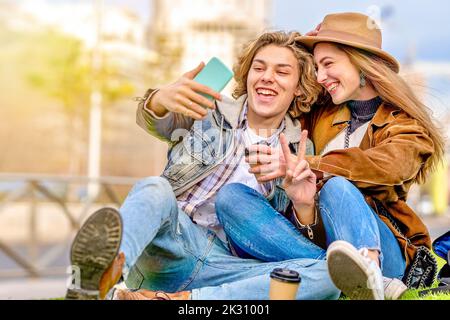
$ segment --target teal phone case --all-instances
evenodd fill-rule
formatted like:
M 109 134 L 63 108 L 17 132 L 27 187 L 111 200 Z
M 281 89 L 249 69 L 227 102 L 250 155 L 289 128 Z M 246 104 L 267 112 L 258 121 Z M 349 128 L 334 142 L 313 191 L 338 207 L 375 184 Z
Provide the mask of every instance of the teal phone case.
M 233 72 L 224 64 L 217 58 L 213 57 L 205 66 L 202 70 L 193 80 L 197 82 L 207 86 L 217 92 L 221 92 L 233 77 Z M 209 95 L 201 94 L 210 100 L 214 99 Z

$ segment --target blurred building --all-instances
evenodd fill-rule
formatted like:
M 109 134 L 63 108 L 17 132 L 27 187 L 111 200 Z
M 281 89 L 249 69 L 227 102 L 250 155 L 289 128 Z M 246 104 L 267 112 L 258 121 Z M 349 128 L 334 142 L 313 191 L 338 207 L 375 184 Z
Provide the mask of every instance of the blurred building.
M 96 39 L 95 31 L 97 22 L 96 10 L 101 8 L 102 26 L 103 38 L 111 40 L 125 42 L 143 47 L 145 41 L 144 28 L 144 24 L 137 15 L 125 7 L 109 6 L 95 7 L 95 1 L 87 2 L 73 2 L 50 3 L 40 0 L 34 0 L 32 1 L 22 1 L 17 4 L 21 11 L 30 18 L 30 22 L 34 28 L 38 25 L 55 27 L 60 31 L 76 37 L 82 40 L 86 47 L 91 48 L 95 45 Z
M 149 30 L 150 47 L 160 53 L 173 54 L 173 62 L 177 64 L 178 74 L 194 68 L 201 60 L 206 62 L 213 56 L 218 57 L 231 68 L 242 45 L 262 32 L 270 25 L 271 0 L 174 0 L 170 1 L 160 0 L 153 0 L 152 17 Z
M 402 66 L 402 72 L 404 77 L 415 93 L 431 110 L 433 115 L 433 119 L 438 123 L 446 140 L 446 154 L 444 160 L 430 176 L 426 184 L 421 186 L 415 185 L 412 192 L 409 195 L 408 201 L 416 211 L 422 215 L 440 214 L 441 215 L 447 213 L 450 196 L 449 180 L 450 176 L 449 164 L 450 144 L 448 137 L 450 137 L 450 97 L 447 86 L 450 82 L 450 63 L 443 62 L 421 61 L 414 61 L 414 59 L 409 59 L 409 61 Z
M 36 28 L 36 26 L 53 27 L 59 31 L 80 39 L 88 50 L 92 49 L 96 44 L 97 38 L 95 31 L 100 18 L 101 40 L 101 50 L 114 59 L 124 69 L 124 73 L 129 73 L 133 78 L 134 74 L 142 69 L 140 64 L 155 61 L 157 57 L 156 53 L 149 50 L 146 45 L 146 23 L 135 13 L 127 7 L 113 6 L 104 1 L 79 2 L 62 2 L 57 4 L 39 0 L 21 2 L 18 6 L 23 16 L 28 18 L 30 28 Z M 24 28 L 27 24 L 21 24 Z
M 101 22 L 101 41 L 99 48 L 104 61 L 121 77 L 134 85 L 135 93 L 126 96 L 113 104 L 104 103 L 102 143 L 101 175 L 135 176 L 158 175 L 165 161 L 166 146 L 142 131 L 136 124 L 135 115 L 136 102 L 132 98 L 142 94 L 150 84 L 147 80 L 149 65 L 157 63 L 158 55 L 153 51 L 149 50 L 147 36 L 147 21 L 126 6 L 111 5 L 110 1 L 61 1 L 25 0 L 23 1 L 0 1 L 0 24 L 4 33 L 13 32 L 26 35 L 30 39 L 35 34 L 50 32 L 64 33 L 81 41 L 88 57 L 97 40 L 96 34 L 97 24 Z M 16 141 L 29 141 L 28 147 L 23 150 L 11 150 L 15 144 L 3 145 L 10 150 L 9 157 L 0 162 L 1 171 L 14 172 L 38 172 L 67 173 L 75 175 L 85 175 L 88 155 L 88 138 L 89 128 L 81 125 L 77 119 L 73 119 L 72 123 L 76 123 L 78 134 L 74 137 L 66 130 L 65 123 L 66 116 L 60 107 L 61 103 L 30 87 L 23 78 L 26 73 L 14 72 L 0 72 L 0 79 L 9 79 L 7 83 L 21 82 L 11 91 L 15 94 L 1 96 L 3 102 L 0 114 L 5 118 L 8 111 L 8 117 L 21 120 L 19 129 L 11 123 L 2 126 L 2 138 L 0 142 L 8 140 L 8 136 L 17 131 Z M 15 105 L 26 106 L 20 98 L 34 96 L 35 106 L 22 111 Z M 79 157 L 70 156 L 69 146 L 75 146 Z M 20 129 L 30 127 L 35 129 L 33 133 Z M 44 133 L 53 139 L 39 139 Z M 80 109 L 88 109 L 89 105 L 79 105 Z M 15 159 L 34 159 L 34 161 L 19 161 Z

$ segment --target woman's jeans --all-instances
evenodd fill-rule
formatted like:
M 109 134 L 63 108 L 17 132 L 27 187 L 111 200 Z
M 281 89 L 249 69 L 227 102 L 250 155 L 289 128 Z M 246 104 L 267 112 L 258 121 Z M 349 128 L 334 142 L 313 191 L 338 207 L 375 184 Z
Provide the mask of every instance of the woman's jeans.
M 254 259 L 243 259 L 232 255 L 227 246 L 211 231 L 194 224 L 186 214 L 178 208 L 175 196 L 169 183 L 164 178 L 152 177 L 140 181 L 133 187 L 120 210 L 124 226 L 122 243 L 120 250 L 125 253 L 126 265 L 124 272 L 128 288 L 141 288 L 171 292 L 191 290 L 193 299 L 215 300 L 238 299 L 250 299 L 261 300 L 268 299 L 270 272 L 275 268 L 283 267 L 295 270 L 302 275 L 302 283 L 297 295 L 297 299 L 337 299 L 340 293 L 329 277 L 325 261 L 311 258 L 297 258 L 274 262 L 265 262 Z
M 216 204 L 216 211 L 227 235 L 235 246 L 251 256 L 263 261 L 280 261 L 290 259 L 306 258 L 321 259 L 326 255 L 326 251 L 315 245 L 308 239 L 287 219 L 281 214 L 273 209 L 267 200 L 258 192 L 242 184 L 237 183 L 224 186 L 218 193 Z M 381 270 L 385 277 L 402 279 L 405 267 L 405 260 L 398 242 L 391 231 L 366 202 L 360 191 L 352 183 L 341 177 L 334 177 L 324 184 L 319 196 L 319 209 L 326 233 L 327 246 L 332 242 L 338 240 L 344 240 L 350 243 L 358 249 L 366 248 L 380 251 Z

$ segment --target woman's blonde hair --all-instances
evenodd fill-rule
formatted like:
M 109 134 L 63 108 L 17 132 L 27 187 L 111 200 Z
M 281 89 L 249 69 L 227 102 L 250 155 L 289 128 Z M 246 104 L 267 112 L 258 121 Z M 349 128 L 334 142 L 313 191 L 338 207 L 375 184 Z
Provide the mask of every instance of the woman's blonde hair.
M 233 70 L 236 83 L 232 96 L 238 98 L 247 93 L 247 82 L 248 74 L 254 58 L 259 50 L 266 46 L 271 45 L 290 49 L 297 59 L 299 70 L 299 80 L 298 84 L 301 90 L 301 95 L 295 98 L 288 111 L 293 118 L 298 117 L 302 113 L 306 113 L 310 111 L 312 106 L 316 101 L 318 97 L 322 92 L 321 86 L 316 82 L 315 71 L 313 56 L 303 47 L 295 43 L 295 38 L 301 35 L 299 32 L 289 32 L 277 31 L 275 32 L 268 32 L 263 34 L 256 39 L 248 43 L 244 48 L 238 58 L 237 62 L 234 66 Z
M 362 73 L 365 77 L 373 86 L 381 98 L 392 105 L 400 108 L 412 117 L 420 122 L 427 131 L 434 145 L 435 152 L 427 160 L 420 169 L 416 179 L 417 182 L 421 183 L 425 182 L 426 176 L 429 171 L 433 171 L 437 166 L 443 157 L 445 150 L 445 144 L 444 139 L 440 131 L 433 121 L 430 109 L 418 99 L 411 88 L 402 77 L 392 70 L 388 62 L 377 56 L 350 46 L 339 44 L 338 47 L 347 54 L 350 60 Z

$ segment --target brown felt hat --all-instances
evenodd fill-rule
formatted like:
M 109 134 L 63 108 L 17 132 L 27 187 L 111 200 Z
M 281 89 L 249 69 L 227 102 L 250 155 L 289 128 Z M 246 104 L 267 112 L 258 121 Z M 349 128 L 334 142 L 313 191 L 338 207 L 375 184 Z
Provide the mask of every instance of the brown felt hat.
M 316 43 L 323 42 L 329 42 L 342 44 L 361 49 L 376 55 L 388 62 L 392 69 L 398 74 L 400 66 L 398 62 L 393 56 L 382 50 L 382 37 L 380 29 L 372 18 L 363 14 L 357 13 L 339 13 L 326 15 L 316 36 L 301 36 L 297 37 L 296 42 L 303 45 L 312 51 Z

